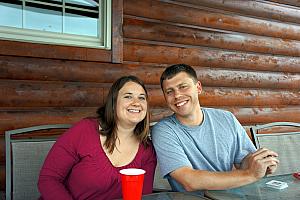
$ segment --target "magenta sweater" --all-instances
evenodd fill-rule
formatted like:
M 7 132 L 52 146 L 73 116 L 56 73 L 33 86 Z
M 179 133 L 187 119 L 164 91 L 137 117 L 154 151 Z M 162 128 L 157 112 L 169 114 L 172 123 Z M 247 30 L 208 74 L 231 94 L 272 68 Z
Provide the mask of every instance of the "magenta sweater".
M 93 119 L 83 119 L 67 131 L 59 138 L 50 151 L 41 170 L 38 183 L 38 187 L 43 199 L 64 200 L 74 199 L 79 200 L 85 199 L 108 200 L 114 199 L 122 197 L 121 185 L 121 181 L 119 173 L 119 169 L 130 168 L 141 168 L 146 171 L 143 190 L 143 194 L 148 194 L 152 192 L 153 184 L 153 180 L 156 164 L 156 156 L 152 144 L 147 149 L 141 144 L 133 161 L 126 166 L 118 167 L 113 166 L 101 146 L 97 121 Z

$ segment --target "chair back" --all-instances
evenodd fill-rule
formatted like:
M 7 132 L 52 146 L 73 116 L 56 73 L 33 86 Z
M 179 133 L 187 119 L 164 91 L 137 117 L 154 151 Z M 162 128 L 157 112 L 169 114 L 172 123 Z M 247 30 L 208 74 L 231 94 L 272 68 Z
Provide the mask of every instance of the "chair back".
M 250 129 L 256 147 L 259 148 L 265 147 L 278 153 L 278 157 L 280 162 L 277 169 L 275 173 L 269 176 L 287 174 L 289 174 L 300 171 L 300 161 L 299 157 L 300 147 L 300 123 L 286 122 L 274 122 L 269 124 L 253 126 Z
M 160 171 L 159 163 L 157 161 L 157 165 L 155 171 L 153 187 L 153 192 L 167 192 L 172 191 L 171 187 L 167 179 L 162 178 Z M 150 125 L 150 131 L 152 128 L 157 122 L 152 122 Z M 151 133 L 150 135 L 150 140 L 151 138 Z
M 38 137 L 33 134 L 39 132 L 39 135 L 42 131 L 44 134 L 52 130 L 59 130 L 61 134 L 62 130 L 60 129 L 67 129 L 72 126 L 68 124 L 55 124 L 53 125 L 44 125 L 12 130 L 5 132 L 6 152 L 6 200 L 11 200 L 38 199 L 40 195 L 38 191 L 37 184 L 40 170 L 44 162 L 44 160 L 52 146 L 55 143 L 56 137 Z
M 153 188 L 153 192 L 167 192 L 172 191 L 172 189 L 167 179 L 162 178 L 160 171 L 160 169 L 159 164 L 157 164 L 155 172 Z

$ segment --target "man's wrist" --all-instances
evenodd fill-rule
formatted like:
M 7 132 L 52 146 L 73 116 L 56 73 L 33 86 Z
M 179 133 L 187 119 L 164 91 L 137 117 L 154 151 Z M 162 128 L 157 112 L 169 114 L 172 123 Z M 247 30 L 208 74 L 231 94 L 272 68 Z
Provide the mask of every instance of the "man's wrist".
M 243 177 L 244 175 L 249 182 L 250 183 L 252 183 L 258 181 L 260 178 L 256 176 L 255 175 L 250 169 L 241 169 L 243 172 Z

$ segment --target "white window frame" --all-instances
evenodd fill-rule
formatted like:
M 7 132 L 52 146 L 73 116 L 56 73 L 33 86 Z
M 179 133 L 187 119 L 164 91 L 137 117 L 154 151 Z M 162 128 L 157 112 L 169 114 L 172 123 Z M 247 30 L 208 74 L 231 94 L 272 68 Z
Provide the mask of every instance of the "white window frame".
M 111 49 L 111 22 L 112 0 L 101 0 L 102 6 L 100 6 L 100 11 L 99 28 L 102 29 L 101 36 L 102 34 L 102 38 L 96 37 L 92 37 L 81 35 L 76 35 L 63 33 L 63 34 L 59 33 L 34 30 L 21 28 L 17 28 L 5 26 L 0 26 L 0 39 L 34 43 L 49 44 L 62 45 L 82 47 L 100 48 L 103 49 Z

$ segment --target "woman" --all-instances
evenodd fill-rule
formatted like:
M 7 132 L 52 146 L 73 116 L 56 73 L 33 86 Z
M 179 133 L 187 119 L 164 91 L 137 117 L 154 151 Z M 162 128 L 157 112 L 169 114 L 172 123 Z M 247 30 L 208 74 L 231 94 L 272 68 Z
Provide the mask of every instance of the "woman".
M 133 76 L 125 76 L 117 80 L 111 87 L 104 106 L 98 109 L 98 119 L 88 118 L 80 121 L 67 131 L 59 138 L 50 151 L 41 170 L 38 185 L 38 187 L 43 199 L 60 199 L 64 200 L 71 199 L 87 199 L 108 200 L 122 197 L 121 182 L 119 170 L 126 168 L 141 168 L 146 171 L 143 189 L 143 194 L 147 194 L 152 192 L 153 180 L 156 164 L 156 156 L 153 147 L 148 138 L 149 128 L 149 115 L 147 98 L 148 98 L 144 84 L 137 78 Z

